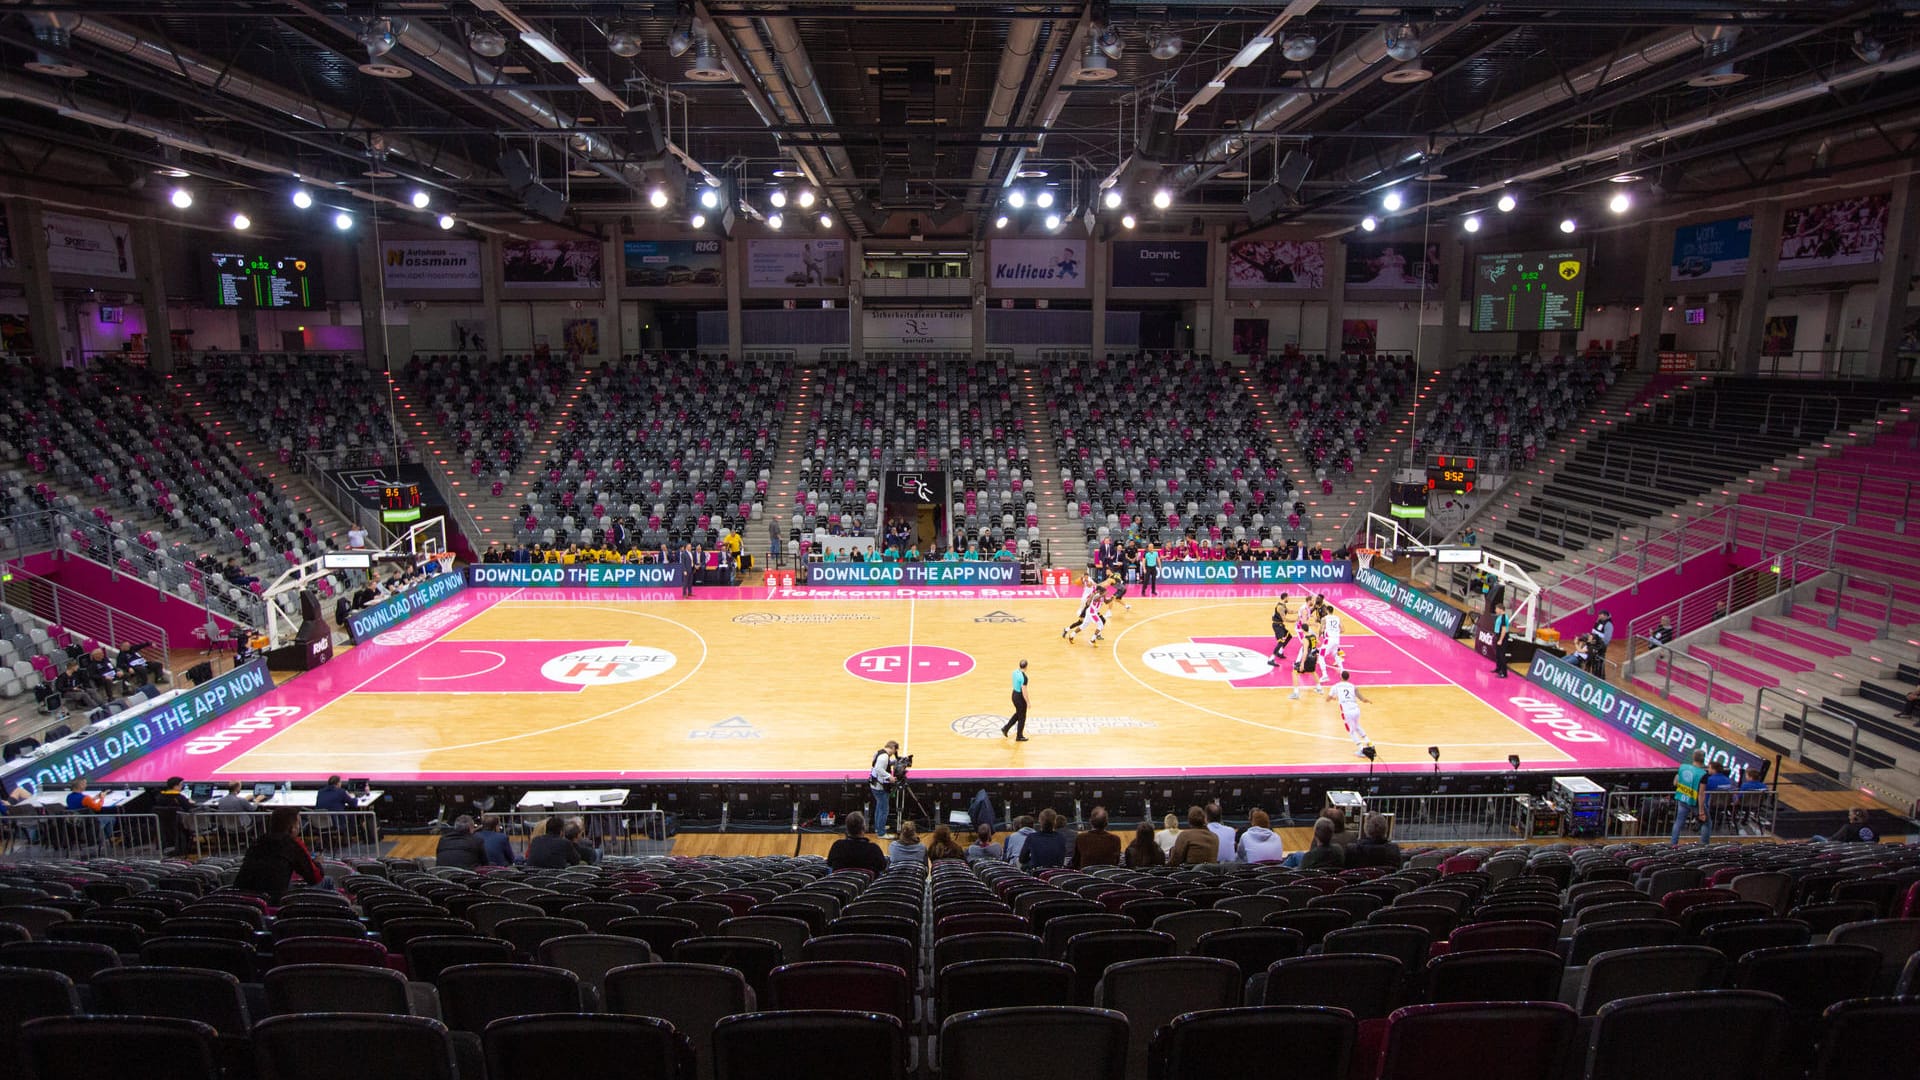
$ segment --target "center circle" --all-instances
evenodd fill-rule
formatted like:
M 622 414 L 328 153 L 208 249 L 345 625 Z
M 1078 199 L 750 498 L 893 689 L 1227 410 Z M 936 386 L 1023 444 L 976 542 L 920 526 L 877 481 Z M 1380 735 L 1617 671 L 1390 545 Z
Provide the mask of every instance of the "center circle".
M 945 681 L 963 676 L 973 669 L 975 660 L 968 654 L 955 649 L 931 645 L 891 645 L 866 650 L 848 657 L 844 666 L 849 674 L 875 682 L 898 684 L 921 684 Z
M 1237 645 L 1188 643 L 1163 644 L 1146 650 L 1142 655 L 1143 663 L 1158 673 L 1185 679 L 1209 682 L 1225 682 L 1257 678 L 1270 672 L 1267 655 Z

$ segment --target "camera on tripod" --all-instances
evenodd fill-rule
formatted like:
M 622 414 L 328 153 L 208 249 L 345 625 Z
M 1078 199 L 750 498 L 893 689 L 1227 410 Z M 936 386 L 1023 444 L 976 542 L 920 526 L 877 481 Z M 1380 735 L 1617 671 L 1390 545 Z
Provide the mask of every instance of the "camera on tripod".
M 907 782 L 909 769 L 914 765 L 914 755 L 908 755 L 895 758 L 891 770 L 893 782 L 897 784 L 903 784 Z

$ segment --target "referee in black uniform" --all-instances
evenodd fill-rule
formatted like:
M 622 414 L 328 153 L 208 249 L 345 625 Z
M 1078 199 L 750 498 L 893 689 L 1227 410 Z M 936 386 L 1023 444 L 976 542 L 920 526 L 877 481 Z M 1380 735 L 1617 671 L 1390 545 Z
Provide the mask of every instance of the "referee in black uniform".
M 1024 728 L 1028 704 L 1025 692 L 1028 682 L 1027 668 L 1029 661 L 1022 659 L 1012 677 L 1012 695 L 1013 713 L 1002 729 L 1003 738 L 1011 731 L 1016 731 L 1016 741 L 1028 741 L 1024 733 Z

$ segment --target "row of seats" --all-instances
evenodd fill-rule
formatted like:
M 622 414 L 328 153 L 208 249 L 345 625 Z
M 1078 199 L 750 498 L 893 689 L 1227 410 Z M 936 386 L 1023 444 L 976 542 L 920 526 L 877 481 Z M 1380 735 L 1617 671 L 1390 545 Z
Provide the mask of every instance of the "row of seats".
M 1422 453 L 1473 453 L 1496 448 L 1529 459 L 1571 427 L 1586 408 L 1615 382 L 1616 374 L 1611 357 L 1542 357 L 1531 355 L 1498 356 L 1482 355 L 1444 373 L 1443 380 L 1421 403 L 1416 436 Z
M 1376 432 L 1388 430 L 1401 418 L 1412 396 L 1417 372 L 1411 358 L 1341 356 L 1332 362 L 1314 356 L 1256 359 L 1253 364 L 1254 376 L 1313 469 L 1315 482 L 1329 495 L 1331 476 L 1352 474 L 1374 441 Z
M 388 465 L 405 436 L 393 423 L 387 376 L 370 369 L 360 355 L 234 354 L 209 352 L 180 367 L 171 383 L 175 392 L 189 397 L 191 404 L 212 403 L 275 453 L 282 465 L 293 466 L 301 458 L 312 457 L 317 468 Z M 416 447 L 401 445 L 402 462 L 419 462 Z

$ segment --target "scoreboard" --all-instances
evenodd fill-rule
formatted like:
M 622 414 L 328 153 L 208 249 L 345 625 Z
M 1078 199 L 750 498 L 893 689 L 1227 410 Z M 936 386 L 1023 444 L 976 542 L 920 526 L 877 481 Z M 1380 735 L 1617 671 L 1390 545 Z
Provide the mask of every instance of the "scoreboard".
M 422 516 L 420 488 L 418 483 L 390 482 L 381 486 L 380 498 L 381 516 L 384 523 L 406 523 L 419 520 Z
M 228 252 L 214 251 L 207 254 L 207 291 L 211 302 L 217 307 L 309 310 L 324 306 L 318 262 L 310 257 L 294 254 L 269 254 L 258 252 Z
M 1426 469 L 1427 491 L 1460 495 L 1471 493 L 1477 485 L 1477 459 L 1471 456 L 1451 455 L 1431 455 Z
M 1477 255 L 1475 262 L 1472 329 L 1477 332 L 1504 332 L 1577 331 L 1583 328 L 1588 262 L 1586 249 Z

